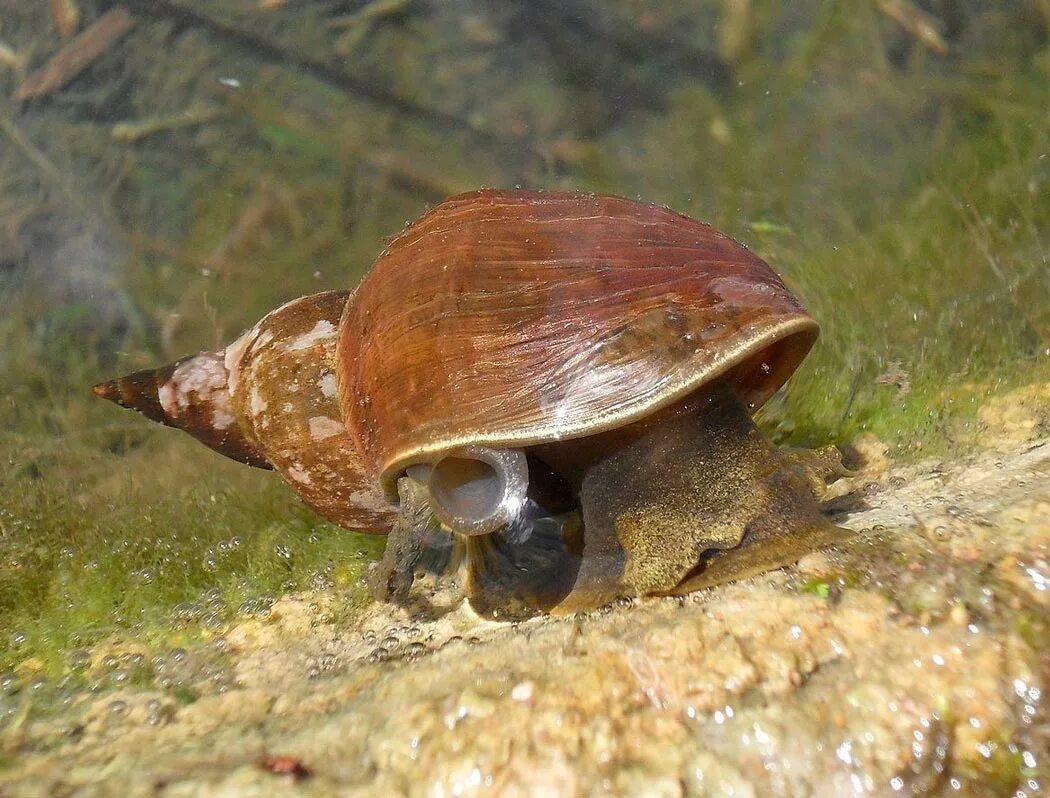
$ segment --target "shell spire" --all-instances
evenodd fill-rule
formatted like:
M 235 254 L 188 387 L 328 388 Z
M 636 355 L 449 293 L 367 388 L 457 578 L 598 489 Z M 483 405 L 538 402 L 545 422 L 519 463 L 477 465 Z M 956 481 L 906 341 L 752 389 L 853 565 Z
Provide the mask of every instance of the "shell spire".
M 224 362 L 225 351 L 199 353 L 160 368 L 137 371 L 112 381 L 100 383 L 92 388 L 97 396 L 138 412 L 152 420 L 184 431 L 214 450 L 230 458 L 252 466 L 268 469 L 273 468 L 255 445 L 245 435 L 232 411 L 229 387 L 229 375 Z
M 215 451 L 246 464 L 276 471 L 310 507 L 327 519 L 349 529 L 386 534 L 392 525 L 397 511 L 378 483 L 373 464 L 364 460 L 342 416 L 336 353 L 339 321 L 351 293 L 332 291 L 294 299 L 274 310 L 222 350 L 202 352 L 155 370 L 140 371 L 93 387 L 95 394 L 165 425 L 182 429 Z

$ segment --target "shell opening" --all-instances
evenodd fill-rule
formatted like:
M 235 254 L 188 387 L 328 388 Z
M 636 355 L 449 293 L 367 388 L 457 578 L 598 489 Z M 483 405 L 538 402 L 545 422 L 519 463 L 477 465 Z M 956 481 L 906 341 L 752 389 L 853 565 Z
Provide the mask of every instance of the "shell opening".
M 497 450 L 480 447 L 468 447 L 451 452 L 434 464 L 429 474 L 428 484 L 433 512 L 440 521 L 454 532 L 466 536 L 489 534 L 503 526 L 517 516 L 525 502 L 529 484 L 527 460 L 523 452 L 516 450 Z

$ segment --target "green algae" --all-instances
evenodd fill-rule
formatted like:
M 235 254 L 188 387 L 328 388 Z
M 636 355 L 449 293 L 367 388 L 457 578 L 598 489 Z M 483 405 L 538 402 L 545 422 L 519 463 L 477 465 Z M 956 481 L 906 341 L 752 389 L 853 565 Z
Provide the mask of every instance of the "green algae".
M 822 599 L 837 601 L 841 598 L 843 591 L 865 585 L 865 580 L 862 574 L 854 569 L 846 571 L 836 571 L 808 578 L 798 584 L 798 591 L 803 594 L 816 596 Z
M 803 444 L 843 442 L 871 431 L 906 455 L 962 451 L 983 402 L 1016 386 L 1050 379 L 1050 284 L 1046 259 L 1050 196 L 1050 63 L 1045 34 L 1019 17 L 971 22 L 987 35 L 960 39 L 951 59 L 936 59 L 864 4 L 799 4 L 793 11 L 758 3 L 742 45 L 731 52 L 735 86 L 728 92 L 695 75 L 669 76 L 650 64 L 638 81 L 669 84 L 644 112 L 615 112 L 616 95 L 599 62 L 588 67 L 594 80 L 548 81 L 557 61 L 514 55 L 512 90 L 502 94 L 497 58 L 480 43 L 460 57 L 444 37 L 456 36 L 455 20 L 427 19 L 383 28 L 364 56 L 375 79 L 412 95 L 429 87 L 480 130 L 528 130 L 488 149 L 462 131 L 441 131 L 354 100 L 306 75 L 267 67 L 243 93 L 220 96 L 224 118 L 200 133 L 178 132 L 124 153 L 82 119 L 63 128 L 55 111 L 42 110 L 66 143 L 89 128 L 110 165 L 128 157 L 111 199 L 135 234 L 119 280 L 135 312 L 125 339 L 95 341 L 83 333 L 96 309 L 89 303 L 5 314 L 0 327 L 0 668 L 55 675 L 69 672 L 68 652 L 119 636 L 161 647 L 194 642 L 242 615 L 241 606 L 321 583 L 344 593 L 348 620 L 362 596 L 357 580 L 383 541 L 348 533 L 317 520 L 274 476 L 226 462 L 178 435 L 96 401 L 88 388 L 96 380 L 225 343 L 278 303 L 301 294 L 354 284 L 388 237 L 440 195 L 478 185 L 525 185 L 607 191 L 663 203 L 718 225 L 770 261 L 822 323 L 822 340 L 786 390 L 761 411 L 760 420 L 780 440 Z M 210 96 L 211 75 L 227 65 L 201 35 L 187 35 L 174 46 L 184 71 L 146 65 L 171 34 L 170 25 L 144 25 L 129 45 L 144 89 L 130 101 L 135 115 L 178 111 L 195 92 Z M 615 13 L 655 15 L 655 24 L 680 25 L 705 47 L 710 37 L 696 14 L 623 2 Z M 280 34 L 279 22 L 245 12 L 227 18 Z M 479 74 L 497 97 L 487 106 L 469 93 Z M 302 34 L 316 48 L 324 28 L 313 16 Z M 1009 64 L 995 56 L 1003 39 L 1016 42 Z M 489 21 L 499 48 L 502 12 Z M 222 608 L 199 612 L 216 590 Z M 802 588 L 825 597 L 827 581 Z
M 801 592 L 812 595 L 815 595 L 823 599 L 828 599 L 832 591 L 832 586 L 830 582 L 824 579 L 812 579 L 805 582 L 800 588 Z
M 273 476 L 217 457 L 201 465 L 197 443 L 183 436 L 152 429 L 136 417 L 116 418 L 86 395 L 96 366 L 62 367 L 5 325 L 10 380 L 0 411 L 0 539 L 4 543 L 0 581 L 0 670 L 20 668 L 53 676 L 68 671 L 67 651 L 91 646 L 116 633 L 168 645 L 198 637 L 209 625 L 220 628 L 237 618 L 244 602 L 274 600 L 281 592 L 321 586 L 338 588 L 352 604 L 363 595 L 357 580 L 366 561 L 381 549 L 381 540 L 336 529 L 303 508 Z

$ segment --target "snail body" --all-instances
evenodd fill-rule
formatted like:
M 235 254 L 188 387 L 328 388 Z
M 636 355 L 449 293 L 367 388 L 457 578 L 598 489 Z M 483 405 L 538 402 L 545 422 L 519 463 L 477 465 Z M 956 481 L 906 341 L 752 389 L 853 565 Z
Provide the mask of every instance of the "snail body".
M 817 459 L 775 449 L 749 418 L 790 376 L 817 338 L 817 325 L 767 264 L 715 229 L 664 208 L 612 197 L 572 193 L 485 190 L 454 197 L 435 207 L 393 239 L 353 292 L 329 292 L 295 300 L 270 313 L 228 347 L 96 386 L 96 393 L 194 435 L 213 449 L 251 465 L 274 468 L 319 514 L 346 528 L 391 535 L 373 581 L 382 598 L 405 599 L 419 570 L 463 569 L 465 592 L 477 609 L 494 614 L 572 611 L 619 596 L 672 592 L 782 564 L 834 532 L 820 514 L 819 497 L 827 468 Z

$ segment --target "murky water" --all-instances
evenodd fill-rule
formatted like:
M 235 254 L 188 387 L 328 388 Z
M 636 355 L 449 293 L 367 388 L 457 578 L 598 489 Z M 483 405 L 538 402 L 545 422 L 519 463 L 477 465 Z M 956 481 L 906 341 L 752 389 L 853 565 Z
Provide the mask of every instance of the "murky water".
M 157 717 L 239 686 L 237 660 L 222 642 L 237 625 L 261 620 L 282 596 L 310 589 L 325 594 L 331 620 L 352 618 L 368 600 L 361 578 L 383 540 L 341 531 L 305 509 L 274 476 L 225 461 L 180 436 L 94 399 L 89 386 L 101 379 L 225 344 L 268 311 L 294 296 L 355 285 L 390 236 L 446 195 L 483 186 L 595 190 L 663 204 L 721 228 L 771 263 L 822 324 L 821 340 L 801 369 L 760 414 L 764 427 L 781 441 L 810 445 L 878 436 L 892 459 L 961 458 L 976 447 L 1008 448 L 1046 433 L 1045 395 L 1027 388 L 1050 381 L 1050 9 L 1040 0 L 854 0 L 839 4 L 745 0 L 637 0 L 507 3 L 435 0 L 23 2 L 0 0 L 0 673 L 0 721 L 8 731 L 79 705 L 85 690 L 157 689 Z M 1019 748 L 996 761 L 996 778 L 1028 767 Z M 18 763 L 19 744 L 4 744 L 5 762 Z

